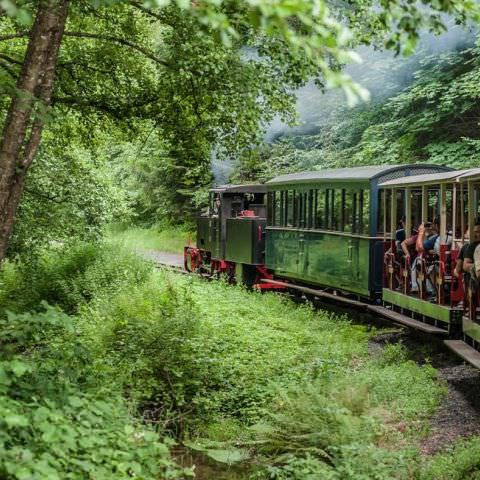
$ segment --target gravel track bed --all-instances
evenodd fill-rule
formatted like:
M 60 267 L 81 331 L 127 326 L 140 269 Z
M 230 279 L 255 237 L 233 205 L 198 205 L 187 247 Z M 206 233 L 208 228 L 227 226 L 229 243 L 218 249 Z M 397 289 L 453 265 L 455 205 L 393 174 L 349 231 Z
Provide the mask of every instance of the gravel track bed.
M 441 341 L 429 336 L 406 331 L 393 333 L 381 334 L 371 339 L 369 346 L 371 354 L 375 355 L 388 343 L 395 343 L 401 341 L 406 347 L 412 360 L 420 364 L 424 364 L 427 359 L 438 372 L 438 380 L 446 383 L 448 391 L 436 413 L 430 419 L 430 434 L 420 442 L 420 452 L 425 455 L 431 455 L 447 447 L 460 439 L 475 435 L 480 435 L 480 371 L 469 365 L 465 364 L 444 346 Z
M 182 267 L 182 269 L 184 265 L 183 254 L 163 252 L 154 250 L 138 250 L 141 254 L 158 265 L 165 265 L 173 267 Z

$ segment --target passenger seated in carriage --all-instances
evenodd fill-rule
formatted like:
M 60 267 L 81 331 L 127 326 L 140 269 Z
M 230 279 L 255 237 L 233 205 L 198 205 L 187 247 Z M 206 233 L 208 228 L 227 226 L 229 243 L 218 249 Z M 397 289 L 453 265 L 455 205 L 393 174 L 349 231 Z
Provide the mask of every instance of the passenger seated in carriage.
M 465 249 L 464 253 L 463 268 L 464 273 L 471 274 L 475 275 L 474 266 L 475 249 L 480 243 L 480 223 L 478 219 L 473 229 L 472 240 Z
M 463 237 L 465 241 L 460 249 L 458 256 L 456 260 L 456 263 L 454 271 L 454 275 L 456 278 L 460 278 L 460 276 L 464 273 L 463 271 L 463 267 L 465 255 L 469 245 L 469 232 L 468 227 Z
M 416 293 L 419 289 L 417 278 L 418 273 L 422 266 L 423 261 L 427 262 L 427 267 L 426 271 L 427 277 L 426 285 L 427 291 L 430 295 L 434 295 L 434 288 L 438 271 L 438 266 L 434 262 L 439 258 L 440 250 L 439 220 L 435 219 L 431 222 L 426 222 L 420 225 L 417 233 L 415 233 L 410 237 L 402 242 L 401 246 L 404 253 L 407 265 L 410 264 L 411 270 L 411 292 Z M 451 245 L 452 241 L 452 237 L 451 232 L 447 232 L 446 245 Z

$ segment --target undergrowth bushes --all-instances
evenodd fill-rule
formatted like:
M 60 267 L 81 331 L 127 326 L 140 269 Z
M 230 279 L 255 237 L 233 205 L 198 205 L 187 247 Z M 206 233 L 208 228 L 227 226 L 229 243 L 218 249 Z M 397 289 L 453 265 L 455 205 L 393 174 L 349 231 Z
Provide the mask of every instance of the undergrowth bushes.
M 365 353 L 365 345 L 357 342 L 364 334 L 362 328 L 352 326 L 344 320 L 331 317 L 325 314 L 320 317 L 308 306 L 296 307 L 277 297 L 252 293 L 220 283 L 210 285 L 193 279 L 179 279 L 160 272 L 148 282 L 114 297 L 93 302 L 82 313 L 82 328 L 97 332 L 88 336 L 94 340 L 98 352 L 105 352 L 114 375 L 123 379 L 125 391 L 132 393 L 141 404 L 162 405 L 162 415 L 171 412 L 174 430 L 183 429 L 186 418 L 190 430 L 203 429 L 214 420 L 229 416 L 248 424 L 258 421 L 274 395 L 271 384 L 288 385 L 305 378 L 326 377 L 347 367 L 355 351 Z M 334 341 L 342 336 L 346 337 L 340 344 Z
M 438 471 L 453 471 L 452 464 L 469 473 L 475 466 L 471 456 L 479 447 L 474 442 L 457 451 L 457 456 L 441 457 L 422 468 L 416 457 L 415 441 L 425 430 L 425 418 L 435 410 L 443 393 L 431 365 L 420 366 L 409 360 L 402 345 L 388 346 L 380 355 L 369 357 L 367 329 L 337 315 L 316 311 L 309 305 L 296 305 L 275 295 L 252 292 L 220 282 L 210 283 L 165 272 L 154 272 L 146 262 L 112 244 L 52 248 L 34 264 L 5 264 L 0 275 L 0 477 L 8 479 L 45 478 L 145 478 L 183 478 L 191 474 L 174 463 L 169 455 L 170 441 L 161 439 L 167 433 L 218 462 L 232 463 L 256 459 L 251 465 L 246 461 L 245 479 L 330 479 L 334 480 L 436 478 Z M 146 426 L 153 421 L 158 432 Z
M 119 379 L 125 394 L 165 428 L 184 439 L 189 447 L 226 464 L 256 457 L 257 470 L 254 478 L 282 479 L 293 478 L 359 479 L 410 478 L 417 467 L 412 441 L 424 428 L 424 420 L 437 406 L 444 390 L 435 382 L 435 371 L 429 364 L 420 367 L 408 359 L 402 346 L 390 346 L 379 358 L 368 359 L 368 332 L 364 327 L 352 325 L 346 318 L 316 311 L 309 305 L 296 305 L 275 295 L 250 292 L 218 282 L 210 283 L 160 272 L 141 285 L 108 298 L 100 298 L 82 309 L 80 323 L 99 358 L 104 358 L 105 374 Z
M 151 267 L 136 255 L 122 250 L 116 244 L 96 244 L 80 243 L 67 247 L 59 247 L 46 250 L 37 258 L 28 262 L 4 265 L 0 278 L 0 311 L 10 310 L 19 312 L 38 309 L 42 301 L 59 307 L 67 313 L 75 313 L 79 307 L 96 297 L 110 295 L 129 285 L 137 285 L 145 280 L 150 275 Z
M 112 385 L 89 385 L 91 354 L 82 342 L 72 318 L 46 305 L 44 313 L 9 314 L 0 321 L 0 448 L 0 477 L 7 479 L 46 479 L 53 480 L 94 478 L 99 479 L 124 479 L 136 476 L 146 479 L 171 478 L 183 478 L 190 473 L 183 471 L 169 458 L 169 442 L 161 442 L 157 434 L 135 421 L 122 398 Z
M 115 379 L 105 377 L 95 369 L 95 355 L 78 323 L 78 318 L 65 314 L 75 312 L 90 300 L 112 295 L 119 289 L 145 280 L 151 271 L 147 264 L 131 255 L 116 251 L 111 246 L 82 244 L 69 249 L 61 248 L 48 252 L 34 264 L 6 264 L 0 273 L 0 477 L 6 479 L 125 479 L 135 477 L 151 480 L 184 478 L 193 475 L 191 471 L 179 467 L 170 457 L 171 440 L 161 440 L 157 433 L 134 417 Z M 52 308 L 46 301 L 57 306 Z
M 478 480 L 480 477 L 480 437 L 476 437 L 471 439 L 460 442 L 443 453 L 438 454 L 428 461 L 422 470 L 419 475 L 419 480 Z

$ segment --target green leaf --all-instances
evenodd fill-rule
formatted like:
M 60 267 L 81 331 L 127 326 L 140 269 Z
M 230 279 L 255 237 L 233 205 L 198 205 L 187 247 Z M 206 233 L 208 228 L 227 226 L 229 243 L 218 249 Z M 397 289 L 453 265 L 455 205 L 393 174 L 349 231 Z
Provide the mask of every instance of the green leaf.
M 27 417 L 18 414 L 10 413 L 11 414 L 7 414 L 4 418 L 5 423 L 10 427 L 24 427 L 29 425 L 29 421 Z
M 208 450 L 204 452 L 207 456 L 220 463 L 230 464 L 229 465 L 243 461 L 248 459 L 250 456 L 247 450 L 237 449 L 231 449 L 227 450 Z
M 12 372 L 13 372 L 16 377 L 20 377 L 24 375 L 26 372 L 30 370 L 30 366 L 27 363 L 20 360 L 12 360 L 9 364 L 10 367 Z

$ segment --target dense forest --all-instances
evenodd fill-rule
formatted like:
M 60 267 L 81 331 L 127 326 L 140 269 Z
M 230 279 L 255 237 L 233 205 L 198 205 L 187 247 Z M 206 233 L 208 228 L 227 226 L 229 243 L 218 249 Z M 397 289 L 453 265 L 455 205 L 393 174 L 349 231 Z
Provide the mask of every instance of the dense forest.
M 346 318 L 270 295 L 251 292 L 219 282 L 214 284 L 155 270 L 137 251 L 150 243 L 159 249 L 178 251 L 205 201 L 208 188 L 217 182 L 265 181 L 280 173 L 342 166 L 424 162 L 459 167 L 476 166 L 480 147 L 480 47 L 476 38 L 480 7 L 475 0 L 442 0 L 415 2 L 399 0 L 168 1 L 8 0 L 0 1 L 0 262 L 0 479 L 157 479 L 194 478 L 297 479 L 477 478 L 480 452 L 479 436 L 459 442 L 433 456 L 418 456 L 419 444 L 446 391 L 428 360 L 419 366 L 400 343 L 389 345 L 372 357 L 368 344 L 375 332 Z M 435 52 L 424 46 L 424 37 L 447 34 L 453 22 L 463 41 Z M 297 96 L 306 95 L 311 114 L 304 125 L 297 111 Z M 281 131 L 271 134 L 273 125 L 281 123 Z

